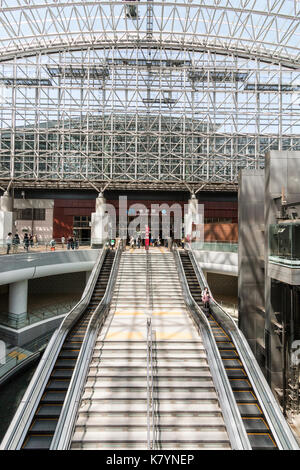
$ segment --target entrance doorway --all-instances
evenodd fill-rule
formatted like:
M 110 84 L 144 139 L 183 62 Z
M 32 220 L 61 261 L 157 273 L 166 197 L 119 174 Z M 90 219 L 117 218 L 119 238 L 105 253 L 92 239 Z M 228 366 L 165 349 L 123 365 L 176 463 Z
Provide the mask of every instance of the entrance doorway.
M 91 217 L 89 216 L 74 216 L 73 221 L 73 230 L 74 236 L 78 238 L 80 246 L 81 245 L 86 245 L 86 246 L 90 245 L 91 237 L 91 226 L 90 228 L 91 221 Z

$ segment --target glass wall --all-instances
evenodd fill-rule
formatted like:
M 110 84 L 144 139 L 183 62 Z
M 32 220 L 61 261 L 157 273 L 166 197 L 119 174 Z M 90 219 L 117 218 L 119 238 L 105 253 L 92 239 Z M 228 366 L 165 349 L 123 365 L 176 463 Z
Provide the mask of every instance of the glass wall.
M 276 259 L 291 260 L 295 260 L 300 261 L 300 223 L 283 223 L 277 224 L 270 225 L 269 232 L 269 254 L 270 258 L 276 261 Z

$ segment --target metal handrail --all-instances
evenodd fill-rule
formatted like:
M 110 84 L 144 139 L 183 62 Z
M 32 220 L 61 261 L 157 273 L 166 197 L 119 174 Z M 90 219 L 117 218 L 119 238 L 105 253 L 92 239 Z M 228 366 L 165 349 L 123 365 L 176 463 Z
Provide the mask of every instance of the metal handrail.
M 107 249 L 105 248 L 100 252 L 81 299 L 74 307 L 65 318 L 58 329 L 53 334 L 35 372 L 13 419 L 4 437 L 0 446 L 0 450 L 15 450 L 20 449 L 30 425 L 35 412 L 49 378 L 54 365 L 66 337 L 69 331 L 87 307 L 92 296 L 106 253 Z
M 153 335 L 152 322 L 150 317 L 147 320 L 147 444 L 148 450 L 155 449 L 155 430 L 154 407 L 154 388 L 153 355 Z
M 224 366 L 210 325 L 208 319 L 194 299 L 190 291 L 182 264 L 178 248 L 174 252 L 175 259 L 180 279 L 182 285 L 184 298 L 190 314 L 195 325 L 202 337 L 207 354 L 211 372 L 216 391 L 219 397 L 220 404 L 231 445 L 234 450 L 251 450 L 250 442 L 244 427 Z
M 147 307 L 147 312 L 149 316 L 147 319 L 147 446 L 149 450 L 155 448 L 155 439 L 154 396 L 154 377 L 153 354 L 153 338 L 155 334 L 152 327 L 153 296 L 152 293 L 152 277 L 151 256 L 148 250 L 146 252 L 146 285 Z
M 146 291 L 147 303 L 148 315 L 152 315 L 153 302 L 152 289 L 152 273 L 151 260 L 151 256 L 148 250 L 146 252 Z
M 76 421 L 83 391 L 86 381 L 90 362 L 99 331 L 103 326 L 108 314 L 116 280 L 118 272 L 120 260 L 123 249 L 123 243 L 120 239 L 116 253 L 105 293 L 100 303 L 93 314 L 88 324 L 81 348 L 64 402 L 63 406 L 53 439 L 49 450 L 64 450 L 69 449 L 76 424 Z
M 262 410 L 265 415 L 277 445 L 279 449 L 286 450 L 299 450 L 299 445 L 288 424 L 282 413 L 278 404 L 267 382 L 245 337 L 232 318 L 215 300 L 211 300 L 210 305 L 215 317 L 221 324 L 223 329 L 230 337 L 242 361 L 252 387 L 259 401 Z M 193 251 L 190 246 L 188 252 L 197 276 L 199 283 L 201 287 L 207 286 L 207 282 L 202 271 L 197 262 Z
M 151 423 L 152 401 L 152 347 L 151 322 L 151 318 L 148 318 L 147 321 L 147 446 L 148 450 L 152 450 L 151 433 Z

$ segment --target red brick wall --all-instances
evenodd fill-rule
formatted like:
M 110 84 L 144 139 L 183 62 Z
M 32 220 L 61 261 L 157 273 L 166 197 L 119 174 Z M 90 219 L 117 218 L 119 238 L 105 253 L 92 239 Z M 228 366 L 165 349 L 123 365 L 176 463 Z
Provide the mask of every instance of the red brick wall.
M 213 223 L 205 224 L 204 231 L 204 240 L 209 242 L 214 241 L 226 242 L 227 241 L 234 242 L 238 242 L 238 223 L 223 223 Z
M 92 212 L 95 212 L 95 200 L 75 200 L 54 199 L 53 232 L 53 237 L 57 239 L 63 236 L 67 237 L 68 236 L 73 234 L 73 216 L 90 216 Z

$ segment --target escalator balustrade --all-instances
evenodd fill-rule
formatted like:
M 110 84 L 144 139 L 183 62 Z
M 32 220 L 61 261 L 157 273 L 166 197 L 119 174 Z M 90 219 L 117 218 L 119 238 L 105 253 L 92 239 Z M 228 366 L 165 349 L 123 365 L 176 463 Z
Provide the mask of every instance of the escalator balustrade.
M 253 450 L 274 450 L 278 449 L 273 436 L 255 393 L 246 372 L 240 357 L 230 337 L 216 320 L 212 314 L 208 314 L 208 319 L 216 342 L 237 404 L 240 412 L 243 423 Z M 198 305 L 203 309 L 203 305 L 201 295 L 201 289 L 189 255 L 182 252 L 180 256 L 191 294 Z
M 64 342 L 56 361 L 36 411 L 29 429 L 22 445 L 22 449 L 35 450 L 45 450 L 49 449 L 52 441 L 71 379 L 73 372 L 84 338 L 88 324 L 96 308 L 101 301 L 105 293 L 109 278 L 115 254 L 114 252 L 108 251 L 105 258 L 98 277 L 90 302 L 88 306 L 80 318 L 71 329 Z

